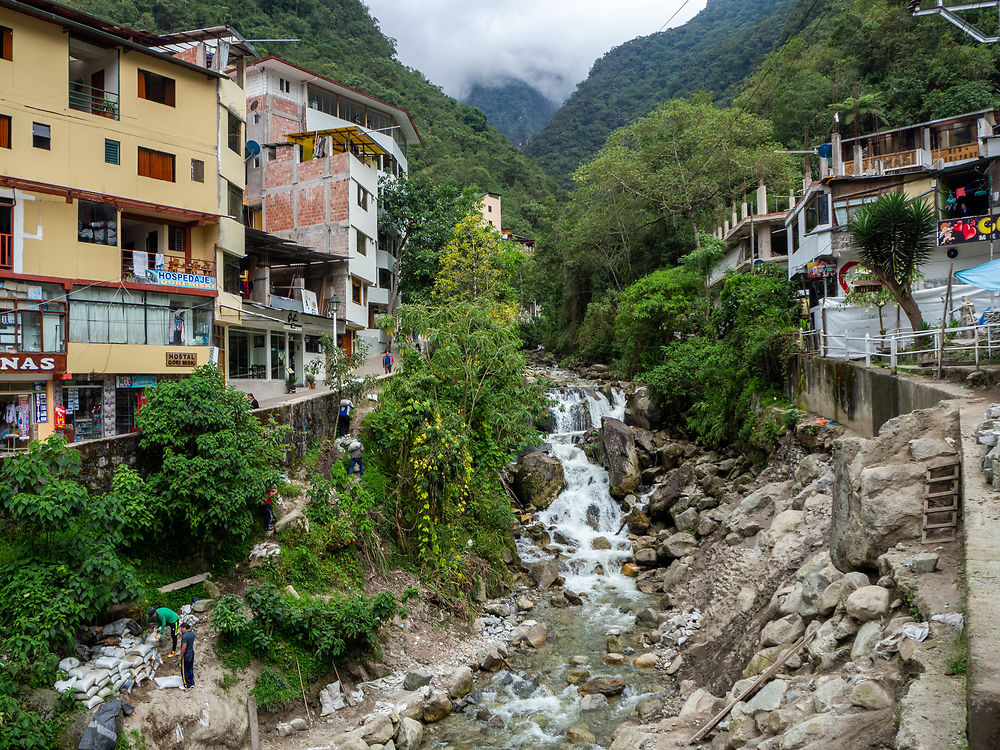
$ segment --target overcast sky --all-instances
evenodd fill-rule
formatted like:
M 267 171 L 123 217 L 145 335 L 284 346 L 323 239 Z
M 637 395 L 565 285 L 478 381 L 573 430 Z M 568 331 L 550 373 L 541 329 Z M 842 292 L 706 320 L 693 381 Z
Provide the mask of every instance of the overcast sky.
M 417 69 L 451 95 L 460 98 L 476 83 L 498 81 L 508 77 L 524 80 L 560 104 L 587 75 L 594 61 L 613 47 L 631 39 L 658 31 L 679 8 L 669 26 L 681 25 L 706 5 L 702 0 L 648 0 L 495 0 L 477 3 L 466 0 L 364 0 L 385 34 L 397 40 L 397 55 L 402 63 Z

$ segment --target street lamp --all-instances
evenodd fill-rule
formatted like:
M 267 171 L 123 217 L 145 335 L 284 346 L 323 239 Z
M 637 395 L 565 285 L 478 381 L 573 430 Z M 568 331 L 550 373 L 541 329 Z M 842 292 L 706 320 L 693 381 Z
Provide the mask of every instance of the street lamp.
M 325 304 L 325 315 L 329 318 L 335 318 L 336 313 L 339 309 L 341 301 L 339 297 L 335 294 L 332 294 Z

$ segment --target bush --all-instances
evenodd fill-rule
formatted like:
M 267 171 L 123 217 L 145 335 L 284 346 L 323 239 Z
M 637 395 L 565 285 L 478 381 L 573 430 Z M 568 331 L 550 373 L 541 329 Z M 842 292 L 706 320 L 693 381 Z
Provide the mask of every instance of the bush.
M 147 403 L 136 420 L 142 436 L 140 445 L 152 459 L 155 469 L 146 479 L 144 490 L 125 469 L 118 481 L 133 487 L 133 491 L 152 499 L 152 511 L 158 523 L 171 530 L 171 537 L 188 547 L 229 538 L 245 539 L 258 527 L 261 501 L 267 489 L 278 483 L 277 467 L 283 455 L 283 440 L 288 430 L 271 424 L 266 427 L 251 413 L 249 401 L 243 393 L 226 385 L 218 369 L 213 364 L 195 368 L 189 377 L 176 381 L 164 381 L 149 393 Z

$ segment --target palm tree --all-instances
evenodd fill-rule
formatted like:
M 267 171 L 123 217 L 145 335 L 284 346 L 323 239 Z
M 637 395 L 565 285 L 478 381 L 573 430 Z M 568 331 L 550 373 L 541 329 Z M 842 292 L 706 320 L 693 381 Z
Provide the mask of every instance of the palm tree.
M 862 263 L 886 288 L 906 315 L 914 332 L 919 331 L 923 325 L 922 313 L 912 295 L 912 285 L 918 274 L 919 266 L 928 259 L 934 246 L 935 212 L 923 199 L 910 201 L 902 191 L 880 195 L 877 201 L 863 205 L 848 225 L 855 248 L 859 251 Z
M 861 134 L 861 123 L 864 118 L 870 117 L 873 125 L 873 129 L 877 129 L 880 122 L 885 122 L 882 103 L 879 94 L 863 94 L 856 97 L 852 96 L 846 98 L 843 102 L 839 102 L 828 105 L 828 108 L 840 114 L 845 125 L 854 124 L 854 136 L 858 138 Z

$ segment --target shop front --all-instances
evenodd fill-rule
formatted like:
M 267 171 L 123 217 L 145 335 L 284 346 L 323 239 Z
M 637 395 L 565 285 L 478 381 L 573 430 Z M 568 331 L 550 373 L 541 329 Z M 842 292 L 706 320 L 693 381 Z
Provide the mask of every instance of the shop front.
M 146 403 L 147 390 L 156 386 L 158 381 L 157 376 L 145 375 L 120 375 L 116 377 L 115 400 L 115 433 L 121 435 L 137 431 L 137 419 L 138 415 Z
M 0 456 L 26 450 L 31 440 L 43 439 L 51 433 L 49 399 L 52 382 L 24 380 L 0 381 Z

